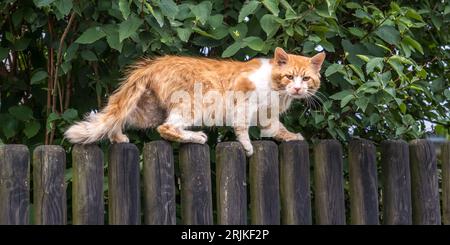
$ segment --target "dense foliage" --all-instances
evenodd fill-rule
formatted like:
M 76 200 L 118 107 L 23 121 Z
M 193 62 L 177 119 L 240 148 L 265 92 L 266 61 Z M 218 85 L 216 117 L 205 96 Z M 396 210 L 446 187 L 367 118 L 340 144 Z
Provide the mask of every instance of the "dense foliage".
M 433 132 L 448 136 L 450 125 L 449 56 L 450 40 L 448 27 L 450 23 L 450 3 L 446 1 L 427 0 L 423 1 L 367 1 L 311 0 L 305 1 L 283 0 L 242 1 L 230 0 L 218 1 L 128 0 L 111 1 L 107 0 L 5 0 L 0 3 L 0 107 L 0 143 L 23 143 L 31 146 L 42 143 L 68 145 L 62 139 L 62 133 L 68 125 L 88 112 L 102 107 L 119 82 L 124 67 L 143 55 L 184 54 L 238 59 L 243 60 L 250 57 L 271 55 L 275 47 L 280 46 L 291 52 L 310 56 L 324 48 L 327 54 L 327 61 L 324 68 L 322 86 L 315 102 L 297 102 L 283 120 L 291 130 L 303 132 L 307 139 L 334 137 L 344 141 L 355 135 L 379 141 L 386 138 L 422 138 L 429 121 Z M 131 132 L 132 142 L 137 143 L 158 137 L 154 131 Z M 219 136 L 226 139 L 232 137 L 227 128 L 210 131 L 211 144 Z M 252 136 L 257 138 L 257 132 L 252 129 Z

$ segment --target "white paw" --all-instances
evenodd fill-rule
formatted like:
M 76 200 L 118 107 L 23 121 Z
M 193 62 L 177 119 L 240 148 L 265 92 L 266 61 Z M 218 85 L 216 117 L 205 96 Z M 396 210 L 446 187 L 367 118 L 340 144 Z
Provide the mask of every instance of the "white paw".
M 188 133 L 187 131 L 187 136 L 188 142 L 190 142 L 200 144 L 205 144 L 207 140 L 207 135 L 204 133 L 200 131 L 198 132 L 193 132 L 189 131 Z
M 110 141 L 113 143 L 129 143 L 129 139 L 126 135 L 122 134 L 117 134 L 115 135 L 111 137 L 110 136 Z
M 304 138 L 299 132 L 297 135 L 297 140 L 304 140 Z
M 244 140 L 246 141 L 240 141 L 240 142 L 242 145 L 245 151 L 246 155 L 246 156 L 250 157 L 249 156 L 253 155 L 253 147 L 250 141 L 248 140 Z

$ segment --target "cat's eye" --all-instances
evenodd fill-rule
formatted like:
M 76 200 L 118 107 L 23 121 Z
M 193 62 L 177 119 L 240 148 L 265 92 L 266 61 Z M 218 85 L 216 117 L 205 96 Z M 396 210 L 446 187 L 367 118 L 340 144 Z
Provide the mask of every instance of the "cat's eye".
M 307 81 L 311 79 L 310 78 L 309 76 L 305 76 L 304 78 L 303 76 L 303 81 Z
M 293 75 L 286 75 L 285 77 L 290 80 L 292 80 L 294 78 Z

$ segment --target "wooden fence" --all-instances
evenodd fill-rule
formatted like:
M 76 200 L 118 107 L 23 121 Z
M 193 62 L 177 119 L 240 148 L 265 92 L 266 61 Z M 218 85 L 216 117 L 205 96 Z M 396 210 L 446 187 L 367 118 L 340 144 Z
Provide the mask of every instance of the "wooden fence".
M 445 143 L 442 148 L 441 171 L 437 170 L 437 159 L 433 143 L 426 140 L 415 140 L 410 142 L 391 140 L 382 142 L 379 148 L 381 156 L 380 170 L 377 166 L 377 151 L 372 142 L 365 140 L 352 140 L 348 148 L 348 182 L 343 176 L 343 148 L 337 140 L 323 140 L 313 147 L 313 153 L 309 156 L 309 145 L 304 142 L 286 142 L 278 145 L 271 141 L 254 141 L 254 153 L 248 163 L 241 145 L 236 142 L 220 142 L 215 149 L 215 180 L 211 179 L 210 151 L 208 145 L 186 144 L 180 146 L 179 152 L 181 211 L 181 224 L 213 224 L 213 206 L 217 224 L 345 224 L 347 219 L 352 224 L 412 224 L 450 224 L 450 142 Z M 134 144 L 112 144 L 109 150 L 108 171 L 108 220 L 110 224 L 140 224 L 142 219 L 145 224 L 176 224 L 176 183 L 172 145 L 164 141 L 155 141 L 144 144 L 141 172 L 139 151 Z M 66 162 L 64 149 L 59 146 L 39 146 L 34 151 L 31 166 L 29 150 L 23 145 L 1 145 L 0 150 L 0 224 L 28 224 L 30 215 L 30 167 L 32 166 L 33 196 L 33 218 L 35 224 L 67 224 L 66 190 L 64 175 Z M 104 224 L 104 154 L 97 145 L 75 145 L 72 151 L 73 178 L 72 183 L 72 210 L 73 224 Z M 349 184 L 349 204 L 347 216 L 344 187 Z M 314 169 L 310 177 L 310 158 Z M 216 191 L 212 191 L 212 181 L 215 181 Z M 442 196 L 442 205 L 440 201 L 440 189 Z M 437 178 L 441 178 L 441 188 Z

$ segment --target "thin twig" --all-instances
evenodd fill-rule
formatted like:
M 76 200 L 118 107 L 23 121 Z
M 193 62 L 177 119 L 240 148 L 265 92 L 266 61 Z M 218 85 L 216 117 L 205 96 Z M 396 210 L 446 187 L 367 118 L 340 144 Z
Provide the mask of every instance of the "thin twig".
M 68 23 L 60 39 L 57 55 L 56 65 L 54 66 L 53 79 L 52 89 L 51 91 L 53 98 L 52 108 L 52 112 L 56 112 L 56 99 L 57 95 L 54 90 L 56 87 L 60 97 L 60 113 L 63 110 L 61 89 L 59 87 L 58 78 L 58 74 L 59 66 L 61 65 L 62 61 L 61 62 L 62 56 L 62 50 L 64 43 L 64 41 L 67 35 L 76 16 L 74 11 L 72 11 L 71 15 L 70 15 Z M 52 122 L 52 127 L 51 134 L 49 139 L 49 143 L 52 145 L 55 132 L 54 122 Z

